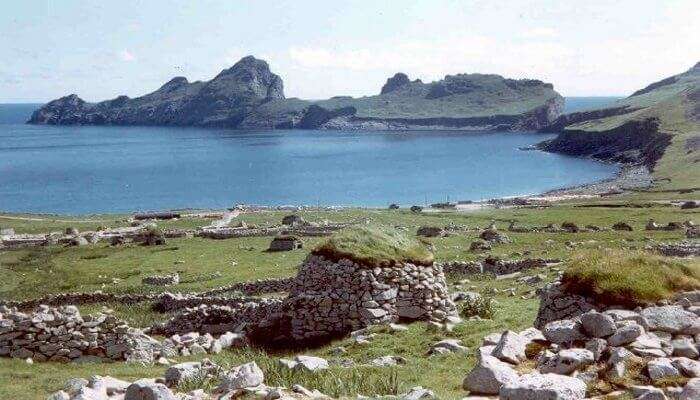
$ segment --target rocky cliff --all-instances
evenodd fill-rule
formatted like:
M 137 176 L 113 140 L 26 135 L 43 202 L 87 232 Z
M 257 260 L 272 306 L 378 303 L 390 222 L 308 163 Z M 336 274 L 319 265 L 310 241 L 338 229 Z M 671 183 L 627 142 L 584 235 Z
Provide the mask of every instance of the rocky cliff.
M 451 129 L 524 131 L 541 129 L 560 116 L 563 108 L 563 99 L 549 84 L 536 80 L 514 80 L 495 75 L 471 74 L 448 75 L 443 80 L 427 83 L 417 80 L 411 81 L 406 74 L 399 73 L 388 79 L 378 95 L 358 98 L 340 96 L 320 101 L 310 101 L 284 98 L 282 78 L 272 73 L 267 62 L 248 56 L 207 82 L 189 82 L 183 77 L 174 78 L 152 93 L 134 99 L 124 96 L 97 103 L 87 103 L 74 94 L 50 102 L 35 112 L 28 123 L 40 124 L 69 125 L 73 124 L 118 125 L 202 126 L 246 129 L 263 128 L 346 129 Z
M 548 151 L 612 161 L 645 165 L 654 172 L 655 177 L 664 181 L 664 189 L 700 187 L 700 157 L 697 152 L 700 141 L 700 62 L 688 71 L 651 84 L 607 108 L 573 113 L 561 116 L 540 131 L 559 133 L 556 138 L 539 144 L 539 148 Z

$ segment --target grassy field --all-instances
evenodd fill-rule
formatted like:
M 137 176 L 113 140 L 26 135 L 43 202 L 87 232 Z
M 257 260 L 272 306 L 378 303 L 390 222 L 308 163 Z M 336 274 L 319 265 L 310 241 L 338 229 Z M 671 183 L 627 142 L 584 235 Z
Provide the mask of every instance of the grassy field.
M 126 293 L 165 290 L 141 285 L 141 277 L 179 271 L 182 283 L 169 291 L 199 291 L 235 282 L 261 278 L 293 276 L 299 264 L 313 247 L 326 239 L 322 238 L 303 238 L 305 248 L 290 252 L 266 253 L 271 237 L 218 240 L 195 238 L 170 239 L 165 246 L 150 247 L 136 246 L 111 247 L 104 244 L 82 247 L 51 247 L 0 252 L 0 299 L 31 299 L 47 293 L 101 290 L 116 293 Z M 267 374 L 269 384 L 289 385 L 299 383 L 335 396 L 400 392 L 417 385 L 432 388 L 444 400 L 465 397 L 460 383 L 474 362 L 473 352 L 485 335 L 505 328 L 519 330 L 532 326 L 539 300 L 531 295 L 533 288 L 513 279 L 499 280 L 482 277 L 460 286 L 464 290 L 474 290 L 493 297 L 496 301 L 494 319 L 464 322 L 451 333 L 434 332 L 422 323 L 411 324 L 407 332 L 391 333 L 379 332 L 369 344 L 359 345 L 347 339 L 303 352 L 333 359 L 339 358 L 331 353 L 333 347 L 344 346 L 348 352 L 342 356 L 360 365 L 377 356 L 394 355 L 407 358 L 407 365 L 386 369 L 359 367 L 348 369 L 336 367 L 319 376 L 283 374 L 275 365 L 275 359 L 289 354 L 269 353 L 255 349 L 228 351 L 210 357 L 221 364 L 231 366 L 255 359 Z M 372 210 L 312 211 L 299 213 L 308 220 L 392 226 L 412 237 L 419 226 L 460 226 L 469 228 L 486 227 L 493 219 L 503 231 L 512 219 L 519 226 L 542 226 L 570 221 L 582 226 L 590 224 L 606 227 L 625 220 L 635 228 L 633 232 L 549 233 L 506 233 L 513 243 L 495 245 L 490 254 L 506 258 L 539 257 L 570 259 L 581 251 L 603 249 L 640 249 L 654 242 L 682 240 L 683 231 L 643 231 L 647 220 L 653 217 L 660 225 L 671 221 L 700 220 L 700 210 L 681 210 L 668 204 L 639 202 L 627 207 L 590 207 L 581 205 L 602 205 L 601 200 L 584 203 L 560 204 L 546 209 L 490 209 L 467 213 L 446 212 L 417 214 L 406 210 Z M 162 375 L 166 367 L 129 365 L 124 363 L 75 365 L 71 364 L 37 363 L 29 365 L 22 361 L 2 358 L 0 362 L 0 398 L 24 400 L 44 399 L 47 393 L 60 389 L 67 379 L 97 374 L 129 379 Z M 1 227 L 13 227 L 19 232 L 44 232 L 74 226 L 85 229 L 112 221 L 122 220 L 124 215 L 68 218 L 53 217 L 40 220 L 0 219 Z M 430 239 L 437 261 L 471 260 L 485 256 L 468 252 L 469 244 L 478 237 L 479 230 L 472 229 L 441 238 Z M 80 307 L 83 313 L 98 311 L 105 305 L 134 326 L 145 327 L 170 315 L 154 313 L 145 302 L 139 305 L 99 304 Z M 473 351 L 468 355 L 425 356 L 429 345 L 447 336 L 461 339 Z M 260 226 L 271 226 L 279 223 L 286 212 L 241 214 L 237 219 Z M 209 220 L 186 218 L 159 223 L 159 227 L 194 227 L 208 224 Z M 545 273 L 550 281 L 562 266 L 531 273 Z M 451 277 L 451 290 L 457 290 L 459 277 Z M 509 288 L 515 288 L 516 296 L 508 295 Z

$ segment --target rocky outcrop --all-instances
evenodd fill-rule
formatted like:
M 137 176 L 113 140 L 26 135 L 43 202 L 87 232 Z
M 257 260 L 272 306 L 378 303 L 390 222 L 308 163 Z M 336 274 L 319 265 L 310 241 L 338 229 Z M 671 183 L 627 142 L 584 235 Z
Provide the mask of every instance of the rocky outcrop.
M 243 129 L 272 128 L 382 130 L 405 129 L 444 129 L 530 131 L 540 129 L 554 121 L 563 112 L 563 97 L 554 91 L 552 85 L 536 80 L 514 80 L 495 75 L 471 74 L 448 75 L 442 80 L 426 84 L 418 80 L 410 81 L 406 74 L 398 73 L 387 80 L 379 95 L 356 98 L 340 96 L 318 102 L 284 98 L 282 78 L 272 73 L 267 62 L 248 56 L 207 82 L 189 82 L 183 77 L 174 78 L 152 93 L 136 98 L 120 96 L 115 99 L 96 103 L 85 102 L 75 94 L 52 101 L 35 112 L 27 122 L 37 124 L 64 125 L 125 125 L 222 127 Z
M 593 132 L 577 130 L 566 130 L 559 134 L 557 138 L 541 143 L 537 146 L 542 150 L 576 156 L 584 156 L 606 161 L 641 164 L 652 168 L 663 155 L 665 148 L 670 144 L 671 138 L 670 134 L 659 132 L 659 120 L 654 118 L 649 118 L 641 121 L 633 120 L 613 129 L 597 132 Z
M 381 90 L 380 94 L 384 94 L 389 93 L 411 82 L 408 77 L 405 73 L 398 72 L 392 77 L 387 79 L 387 81 Z

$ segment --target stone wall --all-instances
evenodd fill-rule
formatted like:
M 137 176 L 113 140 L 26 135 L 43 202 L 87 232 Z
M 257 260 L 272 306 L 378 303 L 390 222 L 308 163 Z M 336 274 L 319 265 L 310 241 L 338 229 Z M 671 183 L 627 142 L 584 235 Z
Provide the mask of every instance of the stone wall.
M 0 307 L 0 356 L 25 359 L 30 358 L 36 361 L 53 361 L 66 362 L 76 360 L 93 360 L 102 359 L 135 361 L 152 360 L 154 350 L 160 344 L 138 330 L 131 328 L 124 322 L 109 314 L 100 314 L 82 317 L 76 306 L 67 306 L 59 308 L 53 308 L 43 305 L 31 313 L 25 313 L 5 307 Z
M 442 264 L 443 269 L 445 274 L 450 275 L 463 275 L 486 274 L 502 275 L 537 268 L 542 268 L 551 263 L 557 263 L 561 260 L 551 259 L 533 259 L 511 260 L 487 259 L 482 261 L 454 261 Z
M 294 279 L 294 277 L 286 278 L 258 280 L 246 282 L 240 282 L 198 293 L 185 294 L 157 293 L 133 294 L 122 294 L 104 293 L 99 291 L 86 293 L 82 292 L 53 294 L 34 299 L 18 301 L 6 300 L 0 300 L 0 306 L 15 307 L 22 310 L 31 309 L 43 304 L 52 306 L 94 304 L 99 303 L 113 303 L 132 304 L 150 301 L 161 302 L 166 302 L 179 297 L 190 297 L 188 305 L 194 305 L 194 299 L 210 299 L 198 304 L 221 304 L 211 298 L 230 292 L 240 292 L 246 295 L 256 295 L 266 293 L 288 292 Z M 227 302 L 231 299 L 222 298 Z

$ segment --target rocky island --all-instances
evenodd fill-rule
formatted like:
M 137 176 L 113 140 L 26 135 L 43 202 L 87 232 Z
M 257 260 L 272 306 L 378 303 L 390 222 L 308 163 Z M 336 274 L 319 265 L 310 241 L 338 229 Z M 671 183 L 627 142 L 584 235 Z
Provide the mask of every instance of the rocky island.
M 248 55 L 228 69 L 224 70 L 208 82 L 189 82 L 185 77 L 175 77 L 154 92 L 137 98 L 122 97 L 91 104 L 74 94 L 52 101 L 35 111 L 28 122 L 34 124 L 67 125 L 108 125 L 191 126 L 245 129 L 274 128 L 382 130 L 401 129 L 437 129 L 534 131 L 548 126 L 562 114 L 564 101 L 551 84 L 529 79 L 513 80 L 490 74 L 466 74 L 448 75 L 443 80 L 427 83 L 418 80 L 410 80 L 406 74 L 399 73 L 388 79 L 378 95 L 356 98 L 341 96 L 319 101 L 310 101 L 293 98 L 285 98 L 282 79 L 271 71 L 267 62 Z

